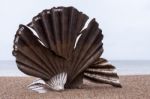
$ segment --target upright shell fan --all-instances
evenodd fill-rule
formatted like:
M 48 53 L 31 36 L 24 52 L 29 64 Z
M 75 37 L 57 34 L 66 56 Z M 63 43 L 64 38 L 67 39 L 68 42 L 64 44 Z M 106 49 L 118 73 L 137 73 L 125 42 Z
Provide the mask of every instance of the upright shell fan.
M 99 29 L 98 24 L 93 18 L 85 29 L 83 29 L 87 20 L 88 20 L 88 16 L 79 11 L 73 7 L 55 7 L 48 10 L 44 10 L 32 19 L 32 21 L 27 26 L 23 25 L 20 25 L 15 36 L 14 43 L 14 47 L 13 54 L 16 58 L 16 62 L 19 69 L 26 74 L 36 77 L 41 78 L 29 86 L 30 89 L 34 90 L 41 87 L 45 89 L 62 90 L 65 88 L 76 88 L 80 87 L 83 83 L 83 79 L 87 79 L 90 81 L 94 82 L 110 84 L 114 86 L 121 87 L 120 82 L 119 84 L 119 79 L 115 71 L 114 73 L 115 67 L 107 63 L 107 60 L 99 58 L 103 52 L 102 41 L 103 37 L 101 29 Z

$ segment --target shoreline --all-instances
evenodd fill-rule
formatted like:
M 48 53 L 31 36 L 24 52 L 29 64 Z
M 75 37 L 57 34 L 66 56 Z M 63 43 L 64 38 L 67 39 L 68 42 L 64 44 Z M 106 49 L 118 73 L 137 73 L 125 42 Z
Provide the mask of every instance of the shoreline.
M 146 61 L 142 60 L 141 61 L 137 60 L 133 60 L 135 61 L 131 60 L 130 61 L 128 60 L 112 60 L 109 62 L 115 66 L 117 70 L 117 74 L 120 75 L 149 75 L 150 73 L 150 60 L 144 60 Z M 27 76 L 18 69 L 16 64 L 15 61 L 1 61 L 0 59 L 0 76 L 6 76 L 4 77 L 10 76 L 10 77 L 14 76 L 12 77 L 18 76 L 16 77 L 20 76 L 19 77 L 21 76 L 22 77 L 26 76 L 25 77 Z
M 19 78 L 24 77 L 29 77 L 34 78 L 34 77 L 29 75 L 23 74 L 21 75 L 0 75 L 0 78 L 5 77 L 9 77 L 7 78 L 11 77 L 9 78 L 13 77 L 14 78 L 17 77 L 21 77 Z M 118 74 L 119 77 L 122 76 L 120 77 L 125 76 L 150 76 L 150 74 L 142 74 L 138 73 L 140 74 Z

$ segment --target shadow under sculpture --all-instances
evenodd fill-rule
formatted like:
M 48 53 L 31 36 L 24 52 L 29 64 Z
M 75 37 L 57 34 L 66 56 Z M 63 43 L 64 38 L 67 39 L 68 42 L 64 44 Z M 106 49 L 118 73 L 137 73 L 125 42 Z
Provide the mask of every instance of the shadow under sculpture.
M 88 24 L 86 28 L 85 25 L 89 17 L 83 13 L 78 11 L 75 7 L 54 7 L 53 8 L 44 10 L 37 15 L 38 16 L 33 17 L 32 22 L 26 25 L 20 25 L 15 36 L 14 43 L 14 47 L 13 54 L 16 58 L 16 62 L 19 69 L 26 74 L 39 78 L 27 87 L 30 89 L 36 91 L 40 93 L 43 93 L 51 89 L 54 90 L 63 90 L 66 88 L 82 88 L 83 80 L 86 79 L 92 82 L 99 83 L 109 84 L 116 87 L 121 87 L 118 76 L 115 70 L 116 70 L 114 66 L 108 63 L 106 59 L 100 58 L 100 57 L 103 52 L 103 45 L 102 40 L 103 38 L 102 31 L 99 27 L 98 23 L 93 18 Z

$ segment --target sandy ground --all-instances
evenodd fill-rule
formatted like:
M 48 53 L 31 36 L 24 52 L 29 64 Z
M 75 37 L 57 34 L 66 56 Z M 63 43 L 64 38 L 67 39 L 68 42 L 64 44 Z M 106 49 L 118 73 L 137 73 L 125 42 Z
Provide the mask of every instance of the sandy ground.
M 150 75 L 141 75 L 136 76 L 120 76 L 120 80 L 122 84 L 123 88 L 116 88 L 109 85 L 101 84 L 95 84 L 86 82 L 86 83 L 82 89 L 68 89 L 64 91 L 60 92 L 50 91 L 47 93 L 43 94 L 39 94 L 34 92 L 30 92 L 26 87 L 27 85 L 31 83 L 34 78 L 28 77 L 0 77 L 0 99 L 150 99 Z

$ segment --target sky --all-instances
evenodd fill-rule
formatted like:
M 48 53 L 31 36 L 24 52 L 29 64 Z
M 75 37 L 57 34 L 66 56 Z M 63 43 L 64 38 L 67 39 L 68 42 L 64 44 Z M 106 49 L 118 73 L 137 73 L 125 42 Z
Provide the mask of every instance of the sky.
M 55 7 L 60 6 L 73 6 L 86 14 L 90 17 L 90 19 L 94 18 L 98 21 L 99 25 L 103 32 L 104 38 L 103 42 L 104 44 L 104 54 L 101 56 L 110 60 L 150 60 L 150 0 L 5 0 L 1 0 L 0 3 L 0 60 L 15 60 L 15 59 L 12 55 L 13 45 L 13 41 L 15 33 L 18 28 L 19 24 L 26 24 L 30 22 L 33 16 L 37 15 L 40 12 L 44 9 L 49 9 L 55 6 Z

